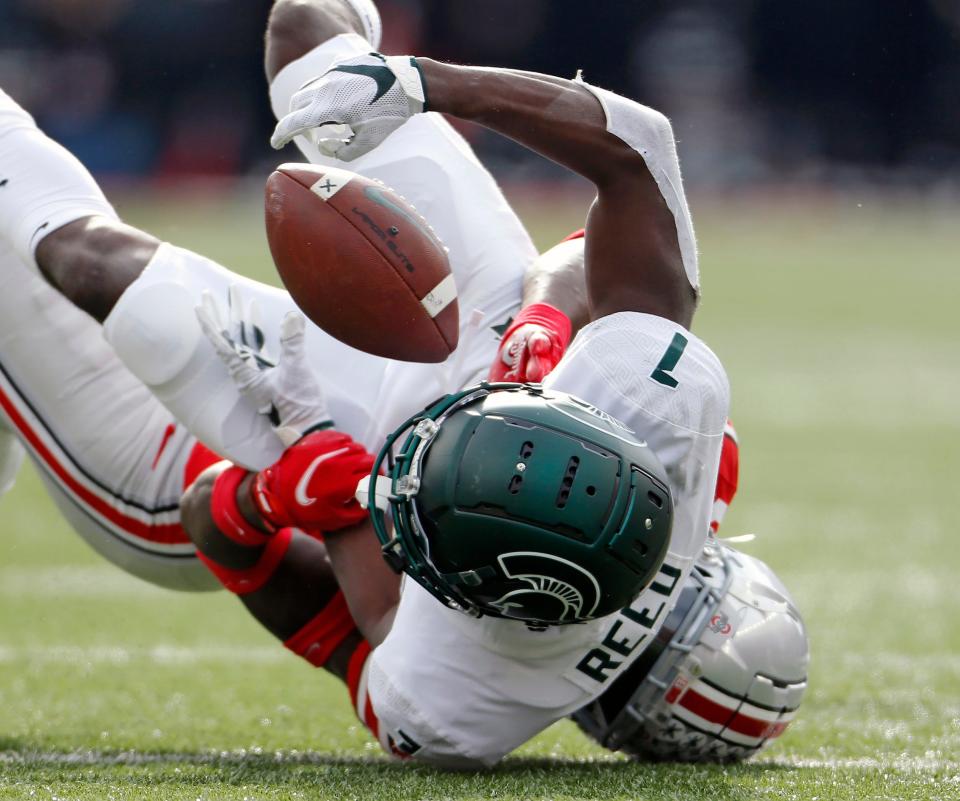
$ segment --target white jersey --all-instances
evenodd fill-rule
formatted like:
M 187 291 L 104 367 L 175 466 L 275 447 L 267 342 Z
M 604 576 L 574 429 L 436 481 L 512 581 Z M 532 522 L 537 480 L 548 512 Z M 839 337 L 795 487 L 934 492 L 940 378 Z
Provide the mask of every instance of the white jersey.
M 630 606 L 616 614 L 587 623 L 530 631 L 523 623 L 489 618 L 474 619 L 445 607 L 414 582 L 405 581 L 395 622 L 387 638 L 371 655 L 363 688 L 378 721 L 378 737 L 389 751 L 452 767 L 490 765 L 537 733 L 594 699 L 646 649 L 674 604 L 707 535 L 729 400 L 729 386 L 720 361 L 701 340 L 676 323 L 640 313 L 617 313 L 584 327 L 545 385 L 577 396 L 617 418 L 649 443 L 666 468 L 675 506 L 669 554 L 653 582 Z

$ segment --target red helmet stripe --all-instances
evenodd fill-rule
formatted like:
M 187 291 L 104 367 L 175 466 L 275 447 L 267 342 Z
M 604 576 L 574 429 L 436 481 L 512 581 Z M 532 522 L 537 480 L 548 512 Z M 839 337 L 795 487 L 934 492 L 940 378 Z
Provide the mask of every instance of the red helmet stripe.
M 789 724 L 790 720 L 766 720 L 750 716 L 705 697 L 693 689 L 688 689 L 680 701 L 680 705 L 704 720 L 747 737 L 753 737 L 761 740 L 779 736 Z

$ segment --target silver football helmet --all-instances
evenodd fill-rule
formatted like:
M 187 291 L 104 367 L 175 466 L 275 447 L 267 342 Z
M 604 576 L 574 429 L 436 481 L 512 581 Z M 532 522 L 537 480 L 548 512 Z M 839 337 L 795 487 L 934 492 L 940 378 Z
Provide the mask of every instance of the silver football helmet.
M 573 714 L 573 718 L 588 735 L 610 750 L 621 750 L 640 760 L 698 762 L 731 762 L 748 758 L 782 733 L 793 718 L 806 689 L 810 646 L 801 616 L 785 587 L 766 564 L 711 538 L 687 581 L 676 606 L 668 617 L 655 640 L 623 675 L 595 701 Z

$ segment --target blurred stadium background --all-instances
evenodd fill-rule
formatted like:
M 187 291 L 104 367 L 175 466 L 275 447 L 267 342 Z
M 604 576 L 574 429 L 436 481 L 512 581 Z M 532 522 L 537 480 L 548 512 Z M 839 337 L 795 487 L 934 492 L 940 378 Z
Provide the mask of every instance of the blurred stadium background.
M 706 295 L 696 329 L 718 351 L 732 377 L 734 417 L 743 441 L 742 494 L 729 513 L 725 534 L 760 533 L 747 549 L 770 562 L 795 592 L 810 626 L 814 657 L 810 692 L 796 724 L 758 763 L 729 769 L 629 766 L 611 760 L 563 723 L 543 734 L 493 777 L 450 777 L 390 768 L 379 761 L 335 684 L 286 655 L 224 594 L 194 597 L 149 588 L 96 558 L 63 524 L 28 470 L 0 510 L 0 798 L 233 798 L 346 797 L 665 798 L 957 798 L 960 791 L 960 632 L 956 612 L 955 481 L 960 472 L 960 334 L 956 306 L 960 293 L 960 4 L 957 0 L 806 2 L 677 0 L 382 0 L 387 51 L 585 76 L 663 110 L 674 123 L 700 241 Z M 272 126 L 261 65 L 262 35 L 270 0 L 0 0 L 0 84 L 96 172 L 128 221 L 264 280 L 274 280 L 260 226 L 260 186 L 280 157 L 266 145 Z M 542 248 L 580 224 L 589 194 L 583 183 L 506 141 L 472 127 L 463 130 L 502 183 Z
M 382 0 L 386 51 L 415 53 L 467 63 L 488 63 L 571 76 L 581 67 L 590 80 L 659 108 L 672 118 L 679 137 L 687 181 L 696 189 L 753 186 L 882 184 L 952 191 L 960 168 L 960 47 L 960 4 L 954 0 L 809 2 L 604 0 L 590 4 L 564 0 Z M 181 0 L 157 3 L 141 0 L 4 0 L 0 5 L 0 70 L 6 90 L 34 112 L 42 126 L 101 175 L 171 181 L 186 177 L 235 176 L 264 170 L 276 161 L 265 144 L 272 120 L 265 98 L 261 61 L 262 33 L 271 0 Z M 473 143 L 501 175 L 520 181 L 556 175 L 539 161 L 476 130 Z

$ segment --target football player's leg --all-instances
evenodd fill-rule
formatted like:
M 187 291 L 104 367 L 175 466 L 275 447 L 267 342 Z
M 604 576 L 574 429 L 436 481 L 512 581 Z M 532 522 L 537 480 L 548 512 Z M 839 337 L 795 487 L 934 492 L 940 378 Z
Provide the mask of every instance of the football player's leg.
M 0 89 L 0 233 L 16 250 L 20 258 L 27 264 L 34 264 L 34 251 L 41 238 L 64 225 L 85 216 L 99 216 L 116 220 L 116 214 L 90 174 L 71 154 L 44 135 L 37 127 L 32 117 L 10 97 Z
M 158 245 L 157 240 L 120 223 L 113 209 L 90 174 L 75 157 L 40 131 L 29 114 L 0 89 L 0 236 L 12 246 L 23 263 L 37 267 L 72 301 L 98 319 L 102 319 L 121 292 L 137 275 Z M 76 250 L 69 262 L 58 257 L 63 247 Z
M 238 275 L 192 252 L 163 243 L 141 275 L 122 296 L 104 323 L 104 336 L 127 367 L 204 444 L 234 462 L 258 470 L 278 459 L 284 448 L 266 415 L 250 400 L 243 397 L 199 325 L 195 311 L 203 292 L 209 292 L 226 317 L 231 297 L 240 299 L 243 309 L 231 312 L 243 321 L 243 329 L 252 335 L 247 346 L 263 349 L 264 356 L 277 358 L 281 323 L 287 313 L 296 308 L 288 294 Z M 379 393 L 385 360 L 351 349 L 310 324 L 306 332 L 307 359 L 321 378 L 329 409 L 339 428 L 359 436 L 368 424 L 370 406 Z
M 248 466 L 263 467 L 275 461 L 282 449 L 267 420 L 243 399 L 199 328 L 193 311 L 203 290 L 211 290 L 225 302 L 230 284 L 240 284 L 246 298 L 256 298 L 261 307 L 263 335 L 268 342 L 278 342 L 280 320 L 293 306 L 287 294 L 243 278 L 194 253 L 164 243 L 118 220 L 94 180 L 79 162 L 37 128 L 32 118 L 11 99 L 0 93 L 0 238 L 10 243 L 23 261 L 38 267 L 66 298 L 96 319 L 107 322 L 104 333 L 125 366 L 167 406 L 171 413 L 213 450 Z M 308 348 L 330 379 L 330 405 L 342 426 L 357 430 L 350 416 L 364 413 L 361 397 L 378 393 L 380 360 L 350 351 L 312 326 L 308 333 Z M 340 392 L 345 358 L 355 367 Z
M 319 44 L 338 35 L 352 33 L 362 36 L 373 50 L 379 49 L 383 25 L 374 0 L 276 0 L 269 18 L 266 40 L 265 69 L 270 80 L 287 64 L 303 56 Z
M 214 589 L 179 522 L 178 501 L 183 485 L 184 469 L 194 440 L 119 362 L 101 337 L 99 325 L 69 303 L 6 247 L 0 244 L 0 415 L 4 429 L 14 432 L 36 465 L 54 500 L 74 527 L 97 551 L 135 575 L 161 585 L 184 589 Z
M 203 292 L 211 292 L 220 305 L 227 307 L 231 286 L 236 286 L 246 305 L 253 303 L 259 308 L 258 320 L 250 322 L 257 339 L 276 354 L 281 320 L 294 306 L 287 293 L 245 278 L 191 251 L 163 243 L 157 246 L 133 280 L 117 282 L 127 284 L 117 298 L 110 290 L 89 295 L 96 304 L 106 300 L 103 335 L 119 359 L 184 426 L 209 448 L 236 462 L 259 469 L 276 461 L 283 449 L 266 416 L 238 392 L 237 387 L 200 328 L 195 313 Z M 346 431 L 359 432 L 366 423 L 369 400 L 377 396 L 384 360 L 354 351 L 311 325 L 307 331 L 307 349 L 315 369 L 323 376 L 331 412 Z M 147 235 L 112 221 L 101 225 L 102 218 L 89 218 L 61 229 L 42 241 L 36 253 L 41 264 L 53 263 L 61 274 L 96 276 L 101 268 L 112 274 L 113 264 L 140 264 Z M 349 373 L 341 368 L 346 363 L 353 365 Z

